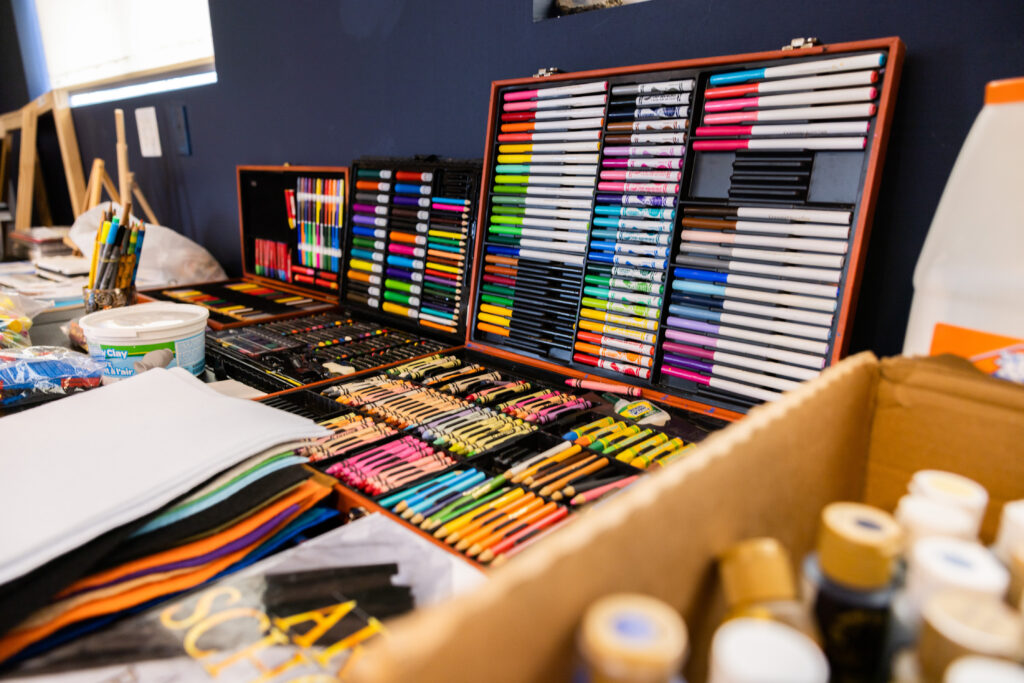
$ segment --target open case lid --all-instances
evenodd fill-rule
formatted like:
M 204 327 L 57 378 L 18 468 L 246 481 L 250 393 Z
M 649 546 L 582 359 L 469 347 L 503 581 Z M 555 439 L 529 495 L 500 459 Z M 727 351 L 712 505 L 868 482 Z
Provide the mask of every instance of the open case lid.
M 647 397 L 732 420 L 841 358 L 846 351 L 904 51 L 898 37 L 848 43 L 492 82 L 467 346 L 495 355 L 580 376 L 595 375 L 642 387 Z
M 246 277 L 274 287 L 333 303 L 339 302 L 341 288 L 341 267 L 346 215 L 345 208 L 349 171 L 345 167 L 283 166 L 237 166 L 240 235 L 243 270 Z
M 480 160 L 440 159 L 432 156 L 409 158 L 365 157 L 354 162 L 349 199 L 342 301 L 348 309 L 370 311 L 397 326 L 458 345 L 465 341 L 468 300 L 468 274 L 471 268 L 482 164 Z

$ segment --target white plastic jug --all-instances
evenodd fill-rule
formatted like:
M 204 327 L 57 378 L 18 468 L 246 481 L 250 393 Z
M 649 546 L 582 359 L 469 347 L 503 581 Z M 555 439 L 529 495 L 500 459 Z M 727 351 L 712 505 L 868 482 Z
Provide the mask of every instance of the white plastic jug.
M 946 186 L 915 269 L 913 281 L 915 292 L 904 345 L 904 355 L 953 353 L 971 360 L 985 372 L 1011 381 L 1024 382 L 1024 78 L 990 82 L 986 87 L 985 103 L 965 141 Z

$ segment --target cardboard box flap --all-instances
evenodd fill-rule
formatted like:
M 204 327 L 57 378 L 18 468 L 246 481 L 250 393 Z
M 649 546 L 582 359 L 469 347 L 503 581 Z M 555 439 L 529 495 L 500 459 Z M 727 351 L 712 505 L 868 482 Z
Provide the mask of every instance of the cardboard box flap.
M 784 401 L 757 407 L 746 419 L 710 436 L 690 457 L 635 484 L 493 573 L 493 579 L 475 591 L 438 607 L 421 610 L 392 624 L 390 637 L 372 644 L 356 666 L 354 681 L 541 681 L 570 680 L 574 633 L 583 610 L 595 599 L 611 592 L 638 591 L 660 598 L 680 610 L 687 622 L 691 636 L 690 680 L 702 680 L 710 637 L 722 617 L 723 605 L 712 558 L 733 542 L 754 535 L 775 535 L 799 557 L 812 546 L 818 511 L 831 500 L 856 498 L 863 489 L 864 463 L 878 371 L 877 359 L 866 352 L 825 371 L 820 378 L 791 392 Z
M 941 469 L 956 472 L 982 483 L 989 489 L 990 502 L 982 529 L 982 540 L 991 541 L 997 529 L 1002 504 L 1019 496 L 1024 474 L 1024 400 L 1024 387 L 986 375 L 964 360 L 947 356 L 927 359 L 894 358 L 882 361 L 875 418 L 872 430 L 865 501 L 892 511 L 903 494 L 912 474 L 919 469 Z

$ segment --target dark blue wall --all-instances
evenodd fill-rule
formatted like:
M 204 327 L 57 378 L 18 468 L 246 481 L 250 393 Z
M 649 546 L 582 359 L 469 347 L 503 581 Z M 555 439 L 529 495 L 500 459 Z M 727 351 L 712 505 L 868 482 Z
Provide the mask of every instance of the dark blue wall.
M 239 270 L 234 166 L 238 164 L 304 164 L 345 165 L 360 155 L 433 153 L 476 158 L 483 154 L 490 80 L 527 76 L 544 65 L 579 70 L 775 49 L 793 37 L 814 35 L 829 43 L 896 35 L 906 41 L 908 52 L 853 337 L 853 347 L 889 354 L 900 350 L 912 289 L 911 274 L 938 199 L 961 144 L 981 104 L 986 81 L 1024 74 L 1024 2 L 1009 0 L 906 2 L 863 0 L 840 2 L 796 0 L 662 0 L 535 23 L 531 19 L 531 0 L 212 0 L 210 5 L 219 82 L 215 85 L 122 103 L 134 141 L 134 107 L 157 105 L 165 156 L 154 160 L 133 157 L 132 164 L 160 219 L 207 246 L 230 272 Z M 84 162 L 100 155 L 114 168 L 113 104 L 76 109 L 74 117 Z M 187 105 L 194 153 L 190 158 L 175 155 L 170 137 L 168 111 L 171 104 Z

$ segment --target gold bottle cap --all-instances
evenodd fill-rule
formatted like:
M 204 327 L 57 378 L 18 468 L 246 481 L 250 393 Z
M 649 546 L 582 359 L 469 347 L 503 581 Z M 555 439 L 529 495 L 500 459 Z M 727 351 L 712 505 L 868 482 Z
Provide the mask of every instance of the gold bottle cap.
M 719 570 L 727 603 L 730 608 L 758 602 L 796 599 L 797 595 L 795 578 L 788 553 L 781 543 L 772 538 L 762 537 L 744 540 L 728 548 L 719 558 Z
M 918 647 L 918 654 L 922 672 L 927 679 L 940 680 L 944 671 L 958 657 L 972 654 L 1003 658 L 1019 661 L 1024 655 L 1024 622 L 1019 614 L 997 599 L 966 592 L 953 590 L 940 592 L 926 601 L 922 612 L 923 620 Z
M 580 652 L 592 670 L 592 679 L 601 680 L 614 677 L 618 680 L 667 680 L 681 668 L 688 644 L 688 636 L 684 621 L 674 609 L 660 600 L 637 594 L 616 594 L 599 599 L 586 610 L 579 633 L 578 642 Z
M 878 508 L 858 503 L 838 502 L 826 506 L 822 512 L 817 547 L 822 573 L 830 580 L 851 588 L 869 590 L 886 586 L 892 578 L 895 559 L 901 548 L 902 535 L 900 527 L 891 515 Z

